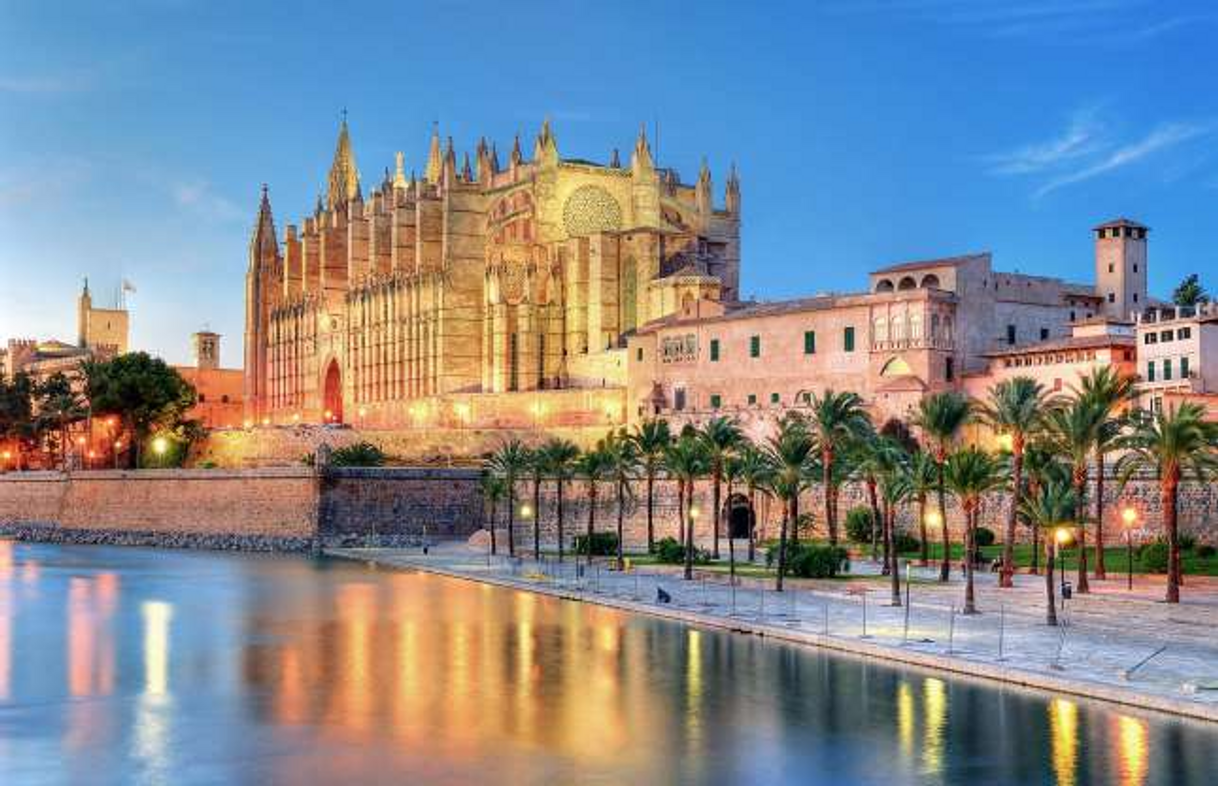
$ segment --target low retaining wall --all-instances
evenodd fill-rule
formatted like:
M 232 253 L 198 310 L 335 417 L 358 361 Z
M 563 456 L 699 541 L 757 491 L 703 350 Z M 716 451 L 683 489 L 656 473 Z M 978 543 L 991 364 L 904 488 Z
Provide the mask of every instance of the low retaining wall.
M 424 530 L 437 536 L 465 537 L 482 523 L 476 471 L 457 469 L 330 469 L 320 474 L 306 467 L 243 470 L 166 470 L 10 473 L 0 476 L 0 534 L 31 540 L 254 550 L 302 550 L 325 544 L 352 544 L 372 538 L 389 545 L 418 539 Z

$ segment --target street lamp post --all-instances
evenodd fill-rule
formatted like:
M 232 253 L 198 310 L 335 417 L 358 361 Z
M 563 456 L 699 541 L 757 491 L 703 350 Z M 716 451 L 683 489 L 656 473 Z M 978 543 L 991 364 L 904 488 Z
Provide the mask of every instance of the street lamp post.
M 1127 548 L 1127 590 L 1131 592 L 1133 588 L 1132 579 L 1133 555 L 1132 543 L 1133 529 L 1137 519 L 1137 512 L 1135 508 L 1131 507 L 1126 507 L 1122 512 L 1122 518 L 1126 527 L 1125 532 L 1125 536 Z
M 1066 575 L 1064 563 L 1064 552 L 1072 537 L 1068 528 L 1064 527 L 1057 527 L 1055 534 L 1057 546 L 1060 577 L 1059 576 L 1060 586 L 1061 601 L 1063 608 L 1067 595 L 1067 588 Z

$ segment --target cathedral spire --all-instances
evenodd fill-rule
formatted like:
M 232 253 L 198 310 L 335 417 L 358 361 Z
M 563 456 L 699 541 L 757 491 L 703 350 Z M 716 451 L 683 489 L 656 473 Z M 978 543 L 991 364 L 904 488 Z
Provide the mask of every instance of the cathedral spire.
M 359 176 L 350 140 L 345 110 L 341 123 L 334 158 L 329 174 L 326 204 L 331 210 L 343 205 L 348 201 L 356 197 L 360 192 Z
M 557 163 L 558 155 L 556 140 L 551 129 L 549 118 L 547 116 L 544 120 L 534 146 L 534 160 L 540 164 L 544 163 L 548 164 Z
M 735 164 L 733 161 L 730 169 L 725 188 L 725 207 L 728 213 L 735 215 L 740 213 L 740 183 Z
M 251 271 L 255 270 L 278 255 L 278 248 L 276 234 L 267 186 L 263 183 L 258 214 L 251 237 L 249 249 L 249 262 Z
M 443 163 L 442 159 L 440 138 L 438 131 L 438 122 L 433 125 L 433 132 L 430 141 L 428 159 L 424 174 L 425 181 L 433 184 L 439 182 Z
M 640 125 L 640 129 L 632 156 L 631 166 L 636 174 L 642 174 L 654 170 L 654 163 L 646 135 L 646 130 L 645 125 Z
M 514 138 L 514 144 L 510 155 L 509 164 L 512 168 L 518 166 L 523 160 L 522 156 L 519 133 Z
M 395 173 L 393 179 L 393 186 L 395 189 L 400 188 L 406 188 L 407 184 L 404 169 L 404 154 L 399 150 L 395 155 Z
M 613 148 L 609 164 L 610 168 L 621 168 L 620 157 L 618 148 Z
M 468 150 L 463 155 L 463 162 L 461 176 L 465 182 L 473 182 L 473 175 Z

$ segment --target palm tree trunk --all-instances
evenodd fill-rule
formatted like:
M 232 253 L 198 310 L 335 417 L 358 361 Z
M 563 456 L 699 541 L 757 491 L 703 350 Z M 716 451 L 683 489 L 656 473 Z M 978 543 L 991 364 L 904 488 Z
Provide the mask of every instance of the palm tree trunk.
M 871 521 L 870 534 L 871 554 L 872 562 L 877 561 L 878 557 L 878 531 L 882 524 L 882 516 L 877 499 L 876 482 L 873 477 L 866 478 L 866 486 L 868 493 L 871 510 Z
M 799 542 L 799 491 L 797 488 L 792 497 L 790 503 L 791 508 L 790 531 L 790 538 L 792 546 L 798 546 Z
M 927 501 L 925 493 L 919 493 L 918 498 L 918 509 L 920 533 L 920 553 L 919 564 L 925 566 L 929 564 L 929 551 L 928 534 L 926 522 L 926 503 Z
M 975 546 L 976 541 L 975 532 L 975 518 L 976 514 L 971 505 L 966 505 L 965 515 L 966 521 L 965 544 L 965 573 L 966 577 L 965 598 L 963 614 L 976 614 L 974 582 Z
M 617 569 L 620 571 L 624 570 L 624 529 L 623 525 L 624 511 L 625 481 L 619 477 L 618 484 L 617 497 Z
M 790 517 L 790 509 L 789 504 L 784 505 L 783 517 L 780 530 L 779 554 L 776 581 L 776 591 L 783 591 L 783 583 L 786 566 L 786 549 L 787 541 L 788 521 Z
M 1020 501 L 1020 495 L 1022 483 L 1023 454 L 1021 437 L 1016 437 L 1017 444 L 1013 445 L 1012 466 L 1012 481 L 1011 502 L 1007 515 L 999 586 L 1005 588 L 1013 588 L 1014 560 L 1014 544 L 1016 533 L 1017 514 Z
M 756 508 L 754 507 L 755 499 L 755 486 L 750 482 L 748 489 L 749 518 L 746 522 L 748 529 L 748 560 L 751 564 L 755 558 L 755 534 Z
M 1169 551 L 1167 585 L 1165 601 L 1169 603 L 1179 603 L 1180 597 L 1181 572 L 1178 532 L 1178 512 L 1177 508 L 1178 470 L 1166 475 L 1161 484 L 1161 501 Z
M 1039 573 L 1039 527 L 1033 526 L 1032 531 L 1031 556 L 1030 574 L 1035 575 Z
M 587 536 L 586 540 L 587 558 L 587 564 L 591 567 L 593 560 L 593 542 L 595 530 L 595 514 L 597 498 L 597 488 L 595 480 L 590 480 L 588 493 L 589 501 L 587 524 Z
M 647 548 L 649 554 L 654 553 L 655 549 L 653 518 L 654 486 L 655 471 L 652 469 L 648 469 L 647 476 L 647 496 L 646 505 L 647 527 Z
M 514 538 L 514 523 L 515 501 L 514 490 L 515 492 L 515 483 L 513 478 L 508 478 L 507 482 L 508 490 L 508 495 L 507 500 L 508 506 L 507 529 L 509 555 L 515 557 Z
M 726 533 L 729 549 L 729 566 L 730 584 L 735 585 L 735 567 L 734 538 L 731 529 L 731 518 L 733 485 L 733 481 L 730 476 L 727 481 L 727 505 L 729 512 Z
M 560 477 L 556 479 L 556 532 L 557 540 L 558 558 L 561 563 L 564 557 L 564 486 L 563 479 Z
M 822 452 L 822 481 L 824 488 L 825 508 L 830 546 L 836 546 L 838 541 L 836 507 L 834 497 L 834 490 L 832 484 L 832 452 L 827 450 Z
M 883 562 L 881 575 L 888 575 L 890 566 L 891 544 L 888 531 L 890 511 L 890 503 L 886 499 L 883 503 L 880 515 L 880 522 L 881 538 L 883 542 Z
M 1089 593 L 1089 587 L 1087 577 L 1086 527 L 1085 518 L 1086 506 L 1085 502 L 1086 478 L 1086 468 L 1085 463 L 1081 469 L 1076 468 L 1074 474 L 1074 484 L 1078 500 L 1077 505 L 1077 512 L 1079 539 L 1079 551 L 1078 574 L 1076 591 L 1081 594 Z
M 496 522 L 496 513 L 497 505 L 493 498 L 490 504 L 490 533 L 491 555 L 497 555 Z
M 686 541 L 686 531 L 687 527 L 685 501 L 685 483 L 684 479 L 678 479 L 677 484 L 679 513 L 678 530 L 678 541 L 684 548 Z
M 686 528 L 684 554 L 685 561 L 684 568 L 684 580 L 692 580 L 693 564 L 693 559 L 695 547 L 694 518 L 692 514 L 693 499 L 693 480 L 689 479 L 682 482 L 686 499 L 682 507 Z
M 950 564 L 951 560 L 950 547 L 950 537 L 946 509 L 945 469 L 943 460 L 938 460 L 938 469 L 937 497 L 941 522 L 941 528 L 943 551 L 939 578 L 939 582 L 947 582 L 950 577 Z
M 533 541 L 534 561 L 540 561 L 540 495 L 541 479 L 539 476 L 534 478 L 533 485 Z
M 1104 501 L 1104 452 L 1098 448 L 1095 451 L 1096 474 L 1095 527 L 1095 538 L 1096 548 L 1094 573 L 1096 579 L 1102 580 L 1106 579 L 1104 551 L 1103 514 L 1105 506 Z
M 712 502 L 714 509 L 713 514 L 711 518 L 714 530 L 712 556 L 715 560 L 719 559 L 720 553 L 719 547 L 721 522 L 720 497 L 721 472 L 717 467 L 713 474 L 713 491 Z
M 892 596 L 891 605 L 895 607 L 902 606 L 898 560 L 896 549 L 894 528 L 895 520 L 894 512 L 890 507 L 886 521 L 885 528 L 886 546 L 885 544 L 886 560 L 889 564 Z
M 1045 576 L 1046 598 L 1047 603 L 1046 612 L 1046 624 L 1053 627 L 1058 625 L 1056 606 L 1054 570 L 1054 545 L 1052 537 L 1046 537 L 1044 542 L 1046 561 Z

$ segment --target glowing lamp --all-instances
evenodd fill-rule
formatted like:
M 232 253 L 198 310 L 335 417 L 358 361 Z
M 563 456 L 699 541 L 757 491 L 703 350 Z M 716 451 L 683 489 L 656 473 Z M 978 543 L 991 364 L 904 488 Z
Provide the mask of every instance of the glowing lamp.
M 77 438 L 77 444 L 82 446 L 85 445 L 86 441 L 85 437 L 82 436 Z
M 1131 527 L 1136 523 L 1138 515 L 1136 509 L 1132 507 L 1127 507 L 1122 510 L 1121 516 L 1123 521 L 1127 527 Z
M 690 508 L 690 517 L 696 520 L 700 515 L 700 509 L 695 506 Z
M 168 440 L 162 436 L 158 436 L 152 440 L 152 445 L 153 451 L 158 455 L 164 455 L 168 448 Z
M 527 518 L 531 518 L 533 513 L 532 507 L 528 503 L 521 506 L 520 512 L 522 517 Z
M 358 415 L 362 418 L 366 416 L 367 412 L 366 408 L 362 407 L 358 409 Z
M 1072 537 L 1071 533 L 1067 527 L 1058 527 L 1055 532 L 1055 538 L 1058 544 L 1065 546 L 1071 541 Z
M 244 428 L 249 429 L 253 427 L 253 421 L 248 419 L 244 421 Z
M 262 425 L 265 426 L 269 426 L 271 422 L 269 417 L 264 417 L 262 421 Z
M 5 461 L 7 461 L 12 458 L 10 457 L 12 456 L 11 452 L 7 450 L 3 452 L 2 456 Z
M 927 512 L 925 516 L 925 521 L 928 526 L 936 527 L 942 525 L 942 515 L 938 510 L 932 509 Z
M 297 423 L 300 419 L 300 415 L 299 413 L 295 413 L 292 416 L 292 420 Z
M 1000 449 L 1009 452 L 1013 450 L 1013 436 L 1008 433 L 998 434 L 997 443 Z
M 114 444 L 114 449 L 119 451 L 122 447 L 122 442 L 117 440 Z

